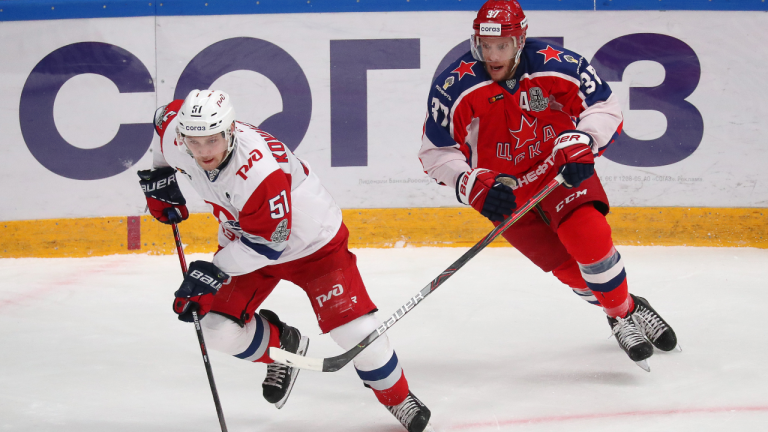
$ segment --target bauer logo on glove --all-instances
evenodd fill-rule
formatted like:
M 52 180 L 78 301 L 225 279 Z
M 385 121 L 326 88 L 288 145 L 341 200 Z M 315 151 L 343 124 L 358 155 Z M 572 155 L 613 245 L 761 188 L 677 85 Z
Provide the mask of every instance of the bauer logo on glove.
M 153 170 L 141 170 L 137 173 L 140 178 L 140 184 L 147 201 L 147 207 L 152 215 L 159 221 L 166 224 L 179 223 L 188 218 L 189 214 L 186 203 L 175 176 L 175 170 L 171 167 L 164 167 Z
M 209 275 L 206 274 L 198 270 L 193 270 L 195 271 L 190 272 L 188 276 L 192 278 L 197 279 L 204 284 L 210 285 L 214 289 L 217 291 L 221 288 L 222 282 Z M 218 276 L 225 275 L 223 272 Z
M 203 261 L 196 261 L 190 264 L 189 269 L 180 287 L 174 294 L 176 298 L 173 305 L 173 309 L 179 316 L 179 320 L 187 322 L 194 322 L 192 312 L 197 311 L 200 319 L 209 312 L 212 306 L 214 296 L 222 286 L 229 279 L 229 275 L 222 271 L 212 263 Z

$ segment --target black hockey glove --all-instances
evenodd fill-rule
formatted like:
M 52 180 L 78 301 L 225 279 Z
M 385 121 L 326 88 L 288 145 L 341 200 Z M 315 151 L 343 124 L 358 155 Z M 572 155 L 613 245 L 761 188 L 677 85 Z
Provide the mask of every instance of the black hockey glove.
M 516 209 L 516 198 L 511 187 L 517 184 L 514 176 L 480 168 L 461 174 L 457 180 L 456 189 L 456 195 L 459 202 L 470 205 L 476 210 L 493 222 L 501 222 Z
M 593 140 L 589 134 L 575 130 L 569 130 L 561 133 L 554 142 L 555 146 L 553 152 L 555 165 L 558 166 L 559 173 L 563 175 L 564 181 L 564 185 L 568 188 L 578 187 L 582 182 L 594 174 L 594 156 L 592 152 Z
M 165 167 L 154 170 L 139 170 L 138 174 L 140 178 L 140 184 L 146 197 L 148 209 L 152 215 L 159 221 L 166 224 L 179 223 L 185 220 L 190 216 L 186 206 L 186 202 L 179 188 L 175 175 L 175 170 L 171 167 Z
M 198 313 L 198 318 L 201 318 L 210 311 L 213 302 L 214 296 L 222 286 L 229 279 L 229 275 L 222 271 L 212 263 L 204 261 L 196 261 L 190 264 L 189 269 L 180 287 L 174 294 L 176 298 L 173 305 L 174 312 L 178 314 L 179 320 L 187 322 L 194 322 L 192 312 L 196 310 Z

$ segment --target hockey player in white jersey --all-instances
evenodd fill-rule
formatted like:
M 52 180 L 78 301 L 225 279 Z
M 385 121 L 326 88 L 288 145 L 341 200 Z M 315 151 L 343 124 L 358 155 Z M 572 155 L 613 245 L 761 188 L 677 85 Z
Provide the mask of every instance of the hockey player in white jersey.
M 212 262 L 196 261 L 191 264 L 182 284 L 175 294 L 174 310 L 182 321 L 192 321 L 192 311 L 197 310 L 208 346 L 241 359 L 267 364 L 267 376 L 262 385 L 264 398 L 280 408 L 289 394 L 299 370 L 272 361 L 268 354 L 270 346 L 304 355 L 309 341 L 297 329 L 281 322 L 274 312 L 257 309 L 281 280 L 289 280 L 307 293 L 322 332 L 327 333 L 344 350 L 349 350 L 381 324 L 374 316 L 376 307 L 369 297 L 356 264 L 356 257 L 348 249 L 348 231 L 342 220 L 341 211 L 306 161 L 300 160 L 278 139 L 254 126 L 237 120 L 229 95 L 220 91 L 195 89 L 183 100 L 176 100 L 156 111 L 155 124 L 160 139 L 154 151 L 153 169 L 138 172 L 151 214 L 162 223 L 179 223 L 188 217 L 186 203 L 176 182 L 177 173 L 186 177 L 220 222 L 218 233 L 219 249 Z M 354 359 L 354 366 L 364 383 L 409 432 L 431 431 L 429 409 L 412 394 L 395 352 L 385 334 Z

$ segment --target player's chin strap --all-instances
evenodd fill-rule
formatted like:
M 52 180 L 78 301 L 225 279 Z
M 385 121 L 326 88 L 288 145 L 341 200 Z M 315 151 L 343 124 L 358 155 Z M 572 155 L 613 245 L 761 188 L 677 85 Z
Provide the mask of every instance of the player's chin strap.
M 205 343 L 198 316 L 197 311 L 193 310 L 192 314 L 197 335 L 208 378 L 214 401 L 220 425 L 222 432 L 228 432 L 213 375 Z M 187 266 L 178 228 L 176 223 L 171 224 L 173 231 L 182 272 L 186 276 L 187 270 Z
M 347 364 L 404 316 L 441 285 L 451 276 L 519 219 L 565 181 L 560 173 L 543 188 L 464 254 L 402 306 L 376 329 L 363 340 L 350 350 L 338 356 L 326 358 L 316 358 L 304 357 L 273 347 L 269 349 L 269 356 L 275 361 L 294 367 L 325 372 L 334 372 L 339 370 Z

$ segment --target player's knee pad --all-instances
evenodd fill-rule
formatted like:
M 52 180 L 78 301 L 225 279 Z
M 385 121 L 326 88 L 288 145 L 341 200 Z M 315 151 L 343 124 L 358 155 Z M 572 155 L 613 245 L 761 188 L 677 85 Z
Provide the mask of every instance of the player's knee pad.
M 383 334 L 356 357 L 353 361 L 357 374 L 366 386 L 372 389 L 380 402 L 385 405 L 395 405 L 401 402 L 408 394 L 408 384 L 396 354 L 390 345 L 387 335 Z M 345 350 L 350 349 L 379 327 L 382 323 L 372 314 L 368 314 L 330 331 L 331 338 Z
M 374 331 L 382 324 L 373 314 L 367 314 L 348 323 L 331 330 L 329 334 L 334 341 L 344 350 L 349 350 Z M 364 370 L 373 370 L 383 366 L 392 358 L 394 352 L 390 345 L 387 335 L 385 334 L 379 337 L 356 357 L 353 362 L 356 368 Z
M 248 361 L 263 361 L 268 358 L 267 354 L 271 339 L 279 340 L 276 329 L 271 326 L 263 317 L 257 315 L 242 327 L 230 318 L 214 313 L 208 313 L 201 323 L 207 345 L 210 349 L 226 353 Z

